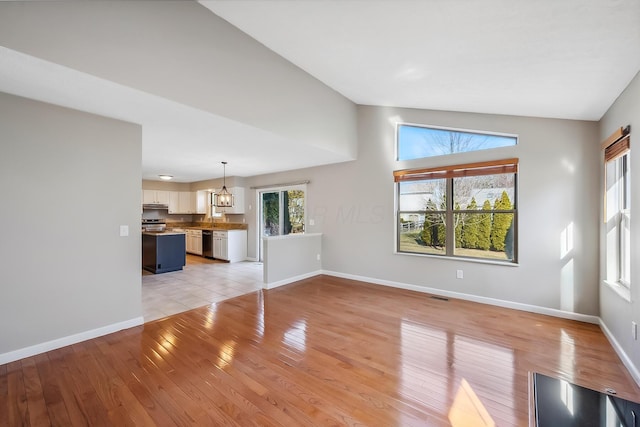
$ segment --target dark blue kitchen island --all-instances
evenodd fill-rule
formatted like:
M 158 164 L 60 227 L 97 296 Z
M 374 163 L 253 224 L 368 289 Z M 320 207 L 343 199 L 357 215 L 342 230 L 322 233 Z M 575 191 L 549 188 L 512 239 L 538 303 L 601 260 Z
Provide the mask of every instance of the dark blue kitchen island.
M 163 273 L 173 271 L 182 270 L 186 263 L 186 244 L 185 233 L 165 232 L 142 232 L 142 268 L 153 273 Z

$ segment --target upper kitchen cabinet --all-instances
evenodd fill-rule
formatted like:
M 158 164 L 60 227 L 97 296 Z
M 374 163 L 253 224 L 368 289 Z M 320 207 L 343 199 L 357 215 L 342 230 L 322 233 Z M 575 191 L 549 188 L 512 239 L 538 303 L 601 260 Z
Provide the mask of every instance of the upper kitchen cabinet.
M 196 214 L 207 214 L 207 208 L 210 203 L 209 200 L 210 196 L 210 192 L 206 190 L 200 190 L 196 192 Z
M 168 209 L 168 214 L 192 214 L 196 213 L 196 192 L 171 191 L 170 194 Z
M 161 190 L 143 190 L 143 204 L 155 204 L 168 205 L 170 201 L 170 192 Z

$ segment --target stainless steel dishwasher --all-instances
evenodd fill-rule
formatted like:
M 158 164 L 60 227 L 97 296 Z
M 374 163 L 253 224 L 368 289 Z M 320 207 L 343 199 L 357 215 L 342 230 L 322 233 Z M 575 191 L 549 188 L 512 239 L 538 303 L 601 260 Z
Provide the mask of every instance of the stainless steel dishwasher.
M 202 253 L 204 257 L 213 258 L 213 237 L 212 239 L 213 232 L 210 230 L 202 230 Z

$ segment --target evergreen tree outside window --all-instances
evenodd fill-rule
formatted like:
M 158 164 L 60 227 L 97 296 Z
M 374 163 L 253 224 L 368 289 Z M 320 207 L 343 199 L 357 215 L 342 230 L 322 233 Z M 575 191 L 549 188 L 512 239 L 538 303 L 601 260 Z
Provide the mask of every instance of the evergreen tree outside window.
M 397 253 L 407 253 L 485 259 L 508 263 L 517 263 L 517 226 L 516 193 L 518 158 L 436 168 L 395 171 L 394 178 L 397 184 L 398 208 Z

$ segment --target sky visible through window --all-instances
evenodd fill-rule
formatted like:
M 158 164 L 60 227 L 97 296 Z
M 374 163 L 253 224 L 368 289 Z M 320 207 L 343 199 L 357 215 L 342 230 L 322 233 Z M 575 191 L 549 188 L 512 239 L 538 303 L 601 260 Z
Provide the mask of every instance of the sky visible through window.
M 406 125 L 398 125 L 398 160 L 407 160 L 438 156 L 464 152 L 481 150 L 516 145 L 518 137 L 512 136 L 505 136 L 461 131 Z

